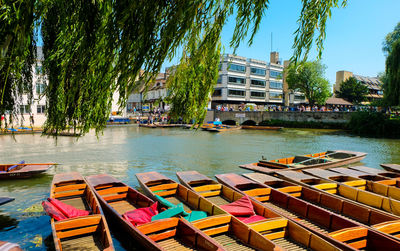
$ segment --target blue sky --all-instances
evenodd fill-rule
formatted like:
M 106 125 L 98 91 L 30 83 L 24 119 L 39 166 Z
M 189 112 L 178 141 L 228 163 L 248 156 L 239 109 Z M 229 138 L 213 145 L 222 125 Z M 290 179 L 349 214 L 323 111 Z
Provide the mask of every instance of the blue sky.
M 322 61 L 327 67 L 325 76 L 333 86 L 336 76 L 336 71 L 347 70 L 359 75 L 374 76 L 385 70 L 385 57 L 382 51 L 382 43 L 387 33 L 391 32 L 400 20 L 400 0 L 348 0 L 347 8 L 333 9 L 332 18 L 327 21 L 326 39 L 324 45 L 325 49 L 322 56 Z M 293 52 L 292 48 L 294 37 L 293 33 L 298 27 L 297 22 L 301 9 L 301 0 L 270 0 L 270 7 L 265 13 L 264 19 L 251 47 L 245 42 L 237 49 L 236 54 L 241 56 L 268 61 L 271 48 L 271 33 L 273 33 L 273 50 L 279 52 L 282 59 L 286 60 L 290 58 Z M 226 54 L 234 51 L 229 46 L 235 23 L 232 17 L 224 28 L 221 38 Z M 316 51 L 313 47 L 309 60 L 316 60 Z M 168 66 L 172 63 L 178 63 L 176 58 L 171 63 L 167 62 L 163 65 Z

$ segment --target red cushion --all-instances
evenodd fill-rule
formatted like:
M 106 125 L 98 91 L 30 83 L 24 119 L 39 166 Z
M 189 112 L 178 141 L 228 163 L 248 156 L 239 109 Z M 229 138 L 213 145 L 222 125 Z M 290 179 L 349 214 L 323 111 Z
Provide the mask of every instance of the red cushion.
M 262 216 L 258 215 L 252 215 L 254 216 L 246 217 L 236 217 L 243 222 L 248 224 L 251 223 L 263 220 L 267 219 L 266 218 Z
M 229 204 L 220 206 L 222 209 L 235 216 L 250 216 L 255 215 L 255 213 L 250 199 L 247 195 L 245 196 L 244 196 L 240 199 L 236 201 Z
M 141 225 L 146 223 L 151 222 L 151 217 L 159 213 L 158 212 L 157 208 L 158 206 L 158 202 L 155 202 L 154 204 L 149 207 L 144 208 L 140 208 L 130 211 L 127 212 L 123 214 L 123 218 L 130 222 L 134 225 Z
M 57 199 L 49 198 L 48 200 L 67 217 L 70 218 L 74 218 L 76 217 L 89 215 L 90 212 L 85 210 L 81 210 L 74 207 L 70 205 L 64 203 Z
M 57 209 L 54 205 L 47 201 L 43 201 L 42 204 L 42 206 L 45 212 L 51 217 L 58 221 L 60 220 L 67 219 L 67 218 L 61 211 Z

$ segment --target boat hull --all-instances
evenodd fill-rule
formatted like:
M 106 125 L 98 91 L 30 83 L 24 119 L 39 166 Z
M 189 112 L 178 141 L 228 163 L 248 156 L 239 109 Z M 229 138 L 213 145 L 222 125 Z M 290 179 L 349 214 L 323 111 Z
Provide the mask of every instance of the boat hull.
M 20 179 L 29 178 L 33 176 L 38 175 L 45 172 L 51 167 L 55 164 L 53 163 L 49 164 L 41 165 L 31 165 L 27 164 L 25 165 L 20 169 L 13 171 L 4 173 L 0 173 L 0 180 L 3 179 Z M 8 165 L 6 166 L 10 166 L 12 165 Z

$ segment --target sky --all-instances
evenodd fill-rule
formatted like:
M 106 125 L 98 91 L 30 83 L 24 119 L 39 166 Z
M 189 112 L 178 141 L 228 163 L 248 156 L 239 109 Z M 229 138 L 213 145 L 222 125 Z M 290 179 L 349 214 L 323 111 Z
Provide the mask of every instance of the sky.
M 350 71 L 354 74 L 373 77 L 385 70 L 385 57 L 382 51 L 382 43 L 386 35 L 391 32 L 400 20 L 400 0 L 349 0 L 346 8 L 333 9 L 331 19 L 327 19 L 326 38 L 321 62 L 327 66 L 325 76 L 330 82 L 332 86 L 335 82 L 336 72 L 342 70 Z M 269 8 L 266 12 L 252 46 L 248 47 L 246 39 L 236 51 L 237 55 L 269 62 L 269 54 L 271 50 L 271 32 L 273 39 L 272 51 L 278 51 L 282 60 L 289 60 L 293 52 L 292 47 L 294 39 L 294 33 L 298 26 L 297 22 L 301 9 L 301 0 L 270 0 Z M 230 18 L 224 28 L 221 36 L 221 40 L 226 53 L 232 53 L 233 49 L 229 47 L 229 42 L 232 36 L 235 25 L 235 18 Z M 316 48 L 312 47 L 308 60 L 315 60 L 317 55 Z M 169 66 L 177 63 L 179 59 L 175 59 L 170 62 L 165 62 L 163 66 Z

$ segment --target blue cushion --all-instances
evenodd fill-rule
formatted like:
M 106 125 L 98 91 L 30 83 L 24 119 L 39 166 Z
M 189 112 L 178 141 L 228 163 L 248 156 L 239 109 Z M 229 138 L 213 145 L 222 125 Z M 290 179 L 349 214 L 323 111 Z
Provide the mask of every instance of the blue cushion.
M 8 171 L 10 171 L 18 166 L 19 165 L 12 165 L 14 166 L 10 166 L 8 169 Z M 23 164 L 26 162 L 24 160 L 19 163 L 17 164 Z
M 203 211 L 192 211 L 189 215 L 184 217 L 184 218 L 190 222 L 191 222 L 202 219 L 207 217 L 207 213 Z
M 182 214 L 183 211 L 184 213 L 183 205 L 181 202 L 180 204 L 162 212 L 158 214 L 153 216 L 151 219 L 153 221 L 161 219 L 171 218 L 172 217 Z
M 170 208 L 174 207 L 175 205 L 164 198 L 158 195 L 155 195 L 156 199 L 163 205 Z

